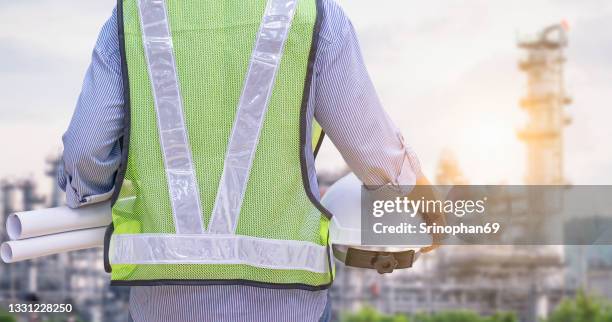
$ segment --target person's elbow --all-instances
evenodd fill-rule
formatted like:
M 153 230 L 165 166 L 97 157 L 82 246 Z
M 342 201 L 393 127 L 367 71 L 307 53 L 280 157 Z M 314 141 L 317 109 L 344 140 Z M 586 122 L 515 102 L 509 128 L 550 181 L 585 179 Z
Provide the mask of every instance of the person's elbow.
M 57 179 L 61 186 L 66 192 L 67 202 L 70 207 L 77 207 L 86 202 L 89 196 L 104 195 L 113 189 L 114 181 L 114 175 L 119 167 L 120 159 L 120 148 L 116 145 L 102 146 L 88 143 L 86 139 L 80 140 L 75 140 L 68 131 L 63 137 L 64 145 L 64 150 L 62 158 L 62 166 L 61 177 Z

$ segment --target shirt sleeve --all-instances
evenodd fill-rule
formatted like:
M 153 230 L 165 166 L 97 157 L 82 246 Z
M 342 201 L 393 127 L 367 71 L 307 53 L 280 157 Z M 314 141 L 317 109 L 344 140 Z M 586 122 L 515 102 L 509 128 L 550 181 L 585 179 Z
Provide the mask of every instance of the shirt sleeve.
M 74 208 L 87 204 L 103 201 L 110 198 L 113 192 L 115 174 L 120 164 L 121 156 L 119 141 L 122 134 L 124 113 L 123 108 L 123 89 L 117 29 L 116 10 L 102 28 L 93 52 L 91 62 L 86 72 L 79 98 L 69 126 L 63 137 L 64 150 L 58 176 L 58 184 L 66 193 L 66 202 L 68 206 Z
M 409 190 L 422 175 L 420 164 L 414 151 L 406 142 L 400 132 L 383 109 L 365 66 L 354 28 L 342 11 L 332 0 L 324 1 L 325 17 L 322 23 L 320 49 L 316 62 L 315 117 L 351 169 L 366 186 L 393 185 Z

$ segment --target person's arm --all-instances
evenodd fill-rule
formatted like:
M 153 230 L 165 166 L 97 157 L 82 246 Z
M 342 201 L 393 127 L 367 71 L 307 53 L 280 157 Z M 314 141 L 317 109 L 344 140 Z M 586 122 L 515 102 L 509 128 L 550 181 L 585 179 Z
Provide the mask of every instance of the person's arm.
M 408 194 L 408 198 L 412 200 L 418 200 L 422 198 L 426 200 L 442 200 L 439 192 L 429 181 L 425 176 L 422 176 L 417 179 L 415 188 Z M 444 214 L 440 212 L 435 212 L 431 213 L 421 213 L 422 217 L 428 226 L 435 225 L 442 226 L 446 225 L 446 219 Z M 444 234 L 433 233 L 432 235 L 432 245 L 421 248 L 421 253 L 427 253 L 439 247 L 442 242 L 447 236 Z
M 350 22 L 339 7 L 332 0 L 323 1 L 325 14 L 321 30 L 320 50 L 315 65 L 316 70 L 315 101 L 315 117 L 354 173 L 367 186 L 379 186 L 389 184 L 406 188 L 414 186 L 417 179 L 423 176 L 416 154 L 406 142 L 400 132 L 384 110 L 379 100 L 364 63 L 356 34 Z
M 82 90 L 69 126 L 63 137 L 64 149 L 58 177 L 58 182 L 61 188 L 66 191 L 66 202 L 69 207 L 75 208 L 87 204 L 103 201 L 111 197 L 114 185 L 114 178 L 119 166 L 121 158 L 119 143 L 123 127 L 123 89 L 117 29 L 116 13 L 114 10 L 112 15 L 102 28 L 92 55 L 92 60 L 84 79 Z
M 436 191 L 423 174 L 416 154 L 405 141 L 402 135 L 383 109 L 365 66 L 355 31 L 349 20 L 338 6 L 332 0 L 324 0 L 325 19 L 321 28 L 322 46 L 316 62 L 315 117 L 357 177 L 368 187 L 390 185 L 414 199 L 437 199 Z M 424 220 L 429 224 L 444 225 L 444 217 L 439 214 L 423 214 Z M 434 235 L 434 242 L 432 246 L 421 248 L 422 253 L 430 251 L 438 246 L 442 236 Z M 413 189 L 416 184 L 419 188 Z

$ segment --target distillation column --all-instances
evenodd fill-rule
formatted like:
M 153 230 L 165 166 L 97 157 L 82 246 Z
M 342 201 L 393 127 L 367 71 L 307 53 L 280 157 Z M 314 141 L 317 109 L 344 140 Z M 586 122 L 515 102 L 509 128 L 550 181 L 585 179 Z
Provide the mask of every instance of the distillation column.
M 570 123 L 570 119 L 565 113 L 564 106 L 572 102 L 565 90 L 563 75 L 563 66 L 565 61 L 564 50 L 567 45 L 567 29 L 566 24 L 563 23 L 547 27 L 534 38 L 521 40 L 517 43 L 519 48 L 526 50 L 526 57 L 519 62 L 519 68 L 527 74 L 527 92 L 525 97 L 521 99 L 520 104 L 527 114 L 527 125 L 519 131 L 518 136 L 525 143 L 527 151 L 527 166 L 525 180 L 525 184 L 553 185 L 566 184 L 563 173 L 563 128 Z

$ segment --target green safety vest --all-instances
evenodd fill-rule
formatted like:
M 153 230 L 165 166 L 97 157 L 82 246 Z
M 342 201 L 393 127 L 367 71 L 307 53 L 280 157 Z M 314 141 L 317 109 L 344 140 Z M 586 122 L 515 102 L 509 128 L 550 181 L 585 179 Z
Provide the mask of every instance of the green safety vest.
M 317 290 L 327 288 L 333 280 L 334 271 L 328 238 L 329 214 L 320 204 L 310 188 L 309 178 L 315 175 L 305 158 L 312 157 L 322 133 L 320 127 L 313 125 L 306 112 L 320 20 L 317 14 L 318 0 L 192 0 L 119 0 L 118 15 L 127 118 L 122 146 L 124 161 L 116 179 L 117 187 L 112 210 L 113 223 L 108 232 L 105 253 L 113 285 L 206 284 L 246 284 Z

